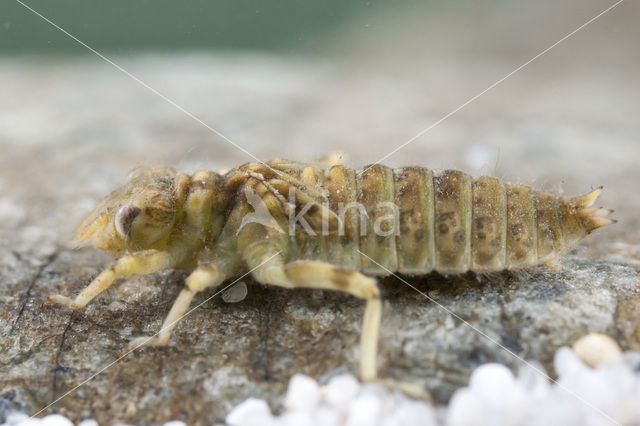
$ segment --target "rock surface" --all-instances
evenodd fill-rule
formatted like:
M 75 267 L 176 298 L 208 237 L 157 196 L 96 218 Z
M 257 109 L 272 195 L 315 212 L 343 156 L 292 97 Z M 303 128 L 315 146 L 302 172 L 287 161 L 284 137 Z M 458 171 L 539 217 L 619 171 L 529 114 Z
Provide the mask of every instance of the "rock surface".
M 135 166 L 165 164 L 187 171 L 228 168 L 252 159 L 188 116 L 99 59 L 0 57 L 0 351 L 0 420 L 11 409 L 33 414 L 54 402 L 43 414 L 60 413 L 76 421 L 92 417 L 102 424 L 117 421 L 146 425 L 179 419 L 189 424 L 221 422 L 232 407 L 250 397 L 265 398 L 276 411 L 282 408 L 287 382 L 297 372 L 324 382 L 343 372 L 357 373 L 358 341 L 363 304 L 350 296 L 328 292 L 269 288 L 247 281 L 248 297 L 232 305 L 215 296 L 179 324 L 168 347 L 140 349 L 119 362 L 117 357 L 132 336 L 156 332 L 182 285 L 183 275 L 175 271 L 121 281 L 79 313 L 40 304 L 50 293 L 77 294 L 110 260 L 102 254 L 88 249 L 73 251 L 66 244 L 76 223 Z M 437 168 L 459 168 L 476 175 L 489 174 L 542 189 L 577 194 L 603 184 L 602 204 L 614 209 L 619 223 L 591 236 L 563 260 L 562 272 L 540 268 L 489 275 L 404 277 L 439 306 L 394 277 L 382 281 L 385 302 L 380 357 L 380 375 L 425 385 L 438 403 L 446 403 L 455 390 L 466 384 L 475 366 L 496 361 L 517 369 L 521 363 L 516 357 L 535 360 L 553 372 L 553 353 L 591 331 L 610 335 L 625 349 L 640 349 L 640 200 L 638 196 L 640 151 L 638 111 L 640 62 L 628 40 L 637 39 L 637 4 L 622 4 L 626 9 L 604 17 L 386 160 L 387 165 L 417 164 Z M 399 53 L 384 36 L 375 55 L 362 48 L 358 57 L 319 60 L 261 55 L 199 54 L 114 57 L 116 62 L 259 158 L 285 157 L 309 161 L 341 148 L 357 167 L 377 160 L 603 9 L 601 4 L 584 2 L 579 17 L 567 9 L 542 32 L 524 25 L 520 45 L 509 39 L 500 13 L 514 13 L 513 22 L 527 23 L 527 11 L 494 12 L 482 22 L 496 33 L 470 34 L 463 19 L 449 29 L 436 20 L 421 35 L 450 34 L 447 46 L 419 38 Z M 473 40 L 494 50 L 472 49 Z M 209 292 L 195 298 L 198 304 L 214 294 Z

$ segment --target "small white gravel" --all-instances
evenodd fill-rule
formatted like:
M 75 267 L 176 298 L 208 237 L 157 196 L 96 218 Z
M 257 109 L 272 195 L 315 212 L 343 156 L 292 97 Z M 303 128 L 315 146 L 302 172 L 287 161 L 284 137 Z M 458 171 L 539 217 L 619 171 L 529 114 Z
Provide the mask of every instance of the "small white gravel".
M 231 425 L 240 424 L 247 426 L 258 426 L 271 424 L 273 418 L 269 407 L 265 400 L 254 398 L 250 398 L 234 408 L 233 411 L 229 413 L 226 419 L 226 422 Z
M 343 410 L 348 404 L 359 392 L 360 384 L 356 378 L 350 375 L 346 374 L 332 378 L 325 388 L 325 400 L 329 405 L 338 410 Z
M 31 418 L 25 414 L 17 412 L 12 412 L 7 417 L 4 423 L 0 424 L 0 426 L 74 426 L 74 423 L 62 415 L 55 414 L 46 416 L 42 418 Z M 99 426 L 98 422 L 92 419 L 87 419 L 78 423 L 77 426 Z M 186 426 L 185 422 L 177 421 L 172 421 L 164 424 L 163 426 Z M 122 424 L 116 423 L 113 425 L 120 425 Z
M 468 386 L 455 391 L 448 407 L 436 408 L 429 403 L 413 400 L 400 393 L 372 384 L 362 384 L 349 374 L 335 377 L 318 391 L 318 385 L 310 378 L 298 374 L 291 379 L 285 402 L 286 412 L 274 417 L 270 411 L 258 412 L 247 410 L 246 404 L 255 404 L 255 398 L 240 404 L 232 410 L 226 420 L 230 426 L 244 426 L 258 424 L 278 426 L 310 425 L 349 426 L 460 425 L 485 424 L 498 426 L 555 424 L 588 426 L 615 424 L 631 425 L 640 424 L 640 353 L 628 352 L 616 357 L 610 357 L 593 368 L 584 362 L 592 359 L 593 353 L 604 349 L 596 344 L 592 350 L 578 354 L 568 347 L 561 348 L 555 355 L 554 367 L 559 377 L 555 383 L 549 380 L 543 367 L 535 361 L 524 364 L 516 376 L 504 365 L 492 363 L 481 366 L 473 372 Z M 606 339 L 594 338 L 606 345 L 610 343 Z
M 577 352 L 567 347 L 560 348 L 555 354 L 554 367 L 559 377 L 556 382 L 549 381 L 543 367 L 535 361 L 524 364 L 516 376 L 504 365 L 492 363 L 478 367 L 471 375 L 468 386 L 457 390 L 452 397 L 448 406 L 436 408 L 427 402 L 417 401 L 378 385 L 362 384 L 353 376 L 346 374 L 334 377 L 324 387 L 311 378 L 298 373 L 292 377 L 284 400 L 285 412 L 274 416 L 265 400 L 254 398 L 248 399 L 231 410 L 225 421 L 230 426 L 421 426 L 486 424 L 499 426 L 560 424 L 571 426 L 590 426 L 616 424 L 629 425 L 640 425 L 640 353 L 630 351 L 611 357 L 603 357 L 595 368 L 586 363 L 593 362 L 593 354 L 605 349 L 592 342 L 610 345 L 608 340 L 596 337 L 585 346 L 593 349 L 585 352 L 584 347 Z M 69 420 L 59 415 L 50 415 L 40 419 L 32 419 L 22 413 L 10 413 L 3 426 L 73 426 Z M 94 420 L 84 420 L 78 426 L 98 426 Z M 182 422 L 174 421 L 163 426 L 184 426 Z
M 588 365 L 592 367 L 596 367 L 608 362 L 616 361 L 621 357 L 622 353 L 617 343 L 610 337 L 606 335 L 597 333 L 591 333 L 577 340 L 572 347 L 575 353 Z
M 301 374 L 295 374 L 290 380 L 285 400 L 285 407 L 290 411 L 294 411 L 313 410 L 318 404 L 320 400 L 320 386 L 311 378 Z

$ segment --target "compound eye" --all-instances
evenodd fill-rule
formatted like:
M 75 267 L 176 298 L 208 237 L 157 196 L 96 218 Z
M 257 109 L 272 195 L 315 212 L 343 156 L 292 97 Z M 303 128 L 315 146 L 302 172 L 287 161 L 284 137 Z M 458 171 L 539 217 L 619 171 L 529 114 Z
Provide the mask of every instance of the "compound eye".
M 115 225 L 117 233 L 123 238 L 131 238 L 131 231 L 133 222 L 136 218 L 141 212 L 140 208 L 134 205 L 128 204 L 124 204 L 117 212 L 115 218 Z

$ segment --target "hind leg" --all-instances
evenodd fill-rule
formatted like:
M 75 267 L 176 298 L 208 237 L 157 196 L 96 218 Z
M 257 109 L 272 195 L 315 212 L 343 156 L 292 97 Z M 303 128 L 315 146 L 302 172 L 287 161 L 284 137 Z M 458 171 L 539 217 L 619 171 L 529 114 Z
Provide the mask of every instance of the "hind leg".
M 296 261 L 282 265 L 282 270 L 288 279 L 298 287 L 303 287 L 343 291 L 366 300 L 366 304 L 361 335 L 360 373 L 363 380 L 372 380 L 376 378 L 376 362 L 378 339 L 381 317 L 381 303 L 379 291 L 375 279 L 365 276 L 359 272 L 346 270 L 324 262 L 308 261 Z
M 277 248 L 261 243 L 257 243 L 243 252 L 243 256 L 250 269 L 257 267 L 252 273 L 256 280 L 262 283 L 289 288 L 309 288 L 342 291 L 366 300 L 366 305 L 361 336 L 360 363 L 360 374 L 362 380 L 375 380 L 377 376 L 376 362 L 378 338 L 381 315 L 381 304 L 379 292 L 375 279 L 365 276 L 359 272 L 346 270 L 327 263 L 314 261 L 296 261 L 285 264 L 281 255 L 277 255 L 259 267 L 261 263 L 278 252 Z

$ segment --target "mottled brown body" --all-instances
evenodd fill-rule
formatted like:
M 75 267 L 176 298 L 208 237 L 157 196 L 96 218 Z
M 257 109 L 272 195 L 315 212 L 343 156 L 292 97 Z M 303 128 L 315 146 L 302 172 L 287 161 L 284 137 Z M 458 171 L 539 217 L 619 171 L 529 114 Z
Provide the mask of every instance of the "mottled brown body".
M 531 267 L 543 263 L 550 263 L 565 253 L 594 227 L 593 218 L 577 215 L 580 205 L 579 199 L 563 199 L 553 194 L 534 191 L 526 186 L 505 184 L 492 177 L 473 177 L 456 170 L 433 171 L 419 166 L 394 169 L 379 165 L 357 171 L 338 165 L 326 170 L 313 166 L 283 162 L 270 165 L 299 179 L 325 195 L 328 208 L 338 213 L 344 208 L 344 235 L 336 235 L 335 230 L 325 234 L 310 235 L 298 226 L 295 237 L 290 238 L 289 260 L 301 259 L 322 260 L 352 270 L 360 270 L 368 274 L 385 275 L 390 271 L 411 274 L 424 274 L 434 271 L 449 274 L 457 274 L 472 271 L 480 273 Z M 395 216 L 392 205 L 397 207 Z M 380 226 L 374 229 L 377 220 Z
M 126 184 L 106 197 L 79 227 L 73 240 L 77 243 L 91 243 L 94 247 L 112 253 L 117 259 L 73 299 L 59 294 L 45 300 L 76 309 L 83 307 L 120 278 L 178 267 L 189 274 L 160 331 L 155 336 L 132 339 L 130 347 L 167 344 L 173 328 L 185 314 L 196 293 L 222 284 L 225 280 L 250 274 L 260 283 L 288 288 L 311 288 L 343 291 L 366 301 L 361 342 L 360 367 L 362 379 L 375 380 L 377 344 L 382 305 L 375 279 L 366 275 L 387 275 L 397 271 L 408 274 L 425 274 L 434 270 L 444 273 L 485 272 L 530 267 L 542 263 L 553 266 L 558 258 L 594 229 L 615 222 L 605 217 L 611 211 L 590 207 L 602 189 L 580 197 L 564 199 L 523 186 L 504 184 L 492 177 L 473 178 L 457 170 L 433 171 L 419 167 L 392 169 L 377 164 L 358 171 L 339 165 L 323 167 L 280 160 L 242 165 L 225 174 L 202 171 L 189 176 L 167 168 L 144 169 L 132 172 Z

